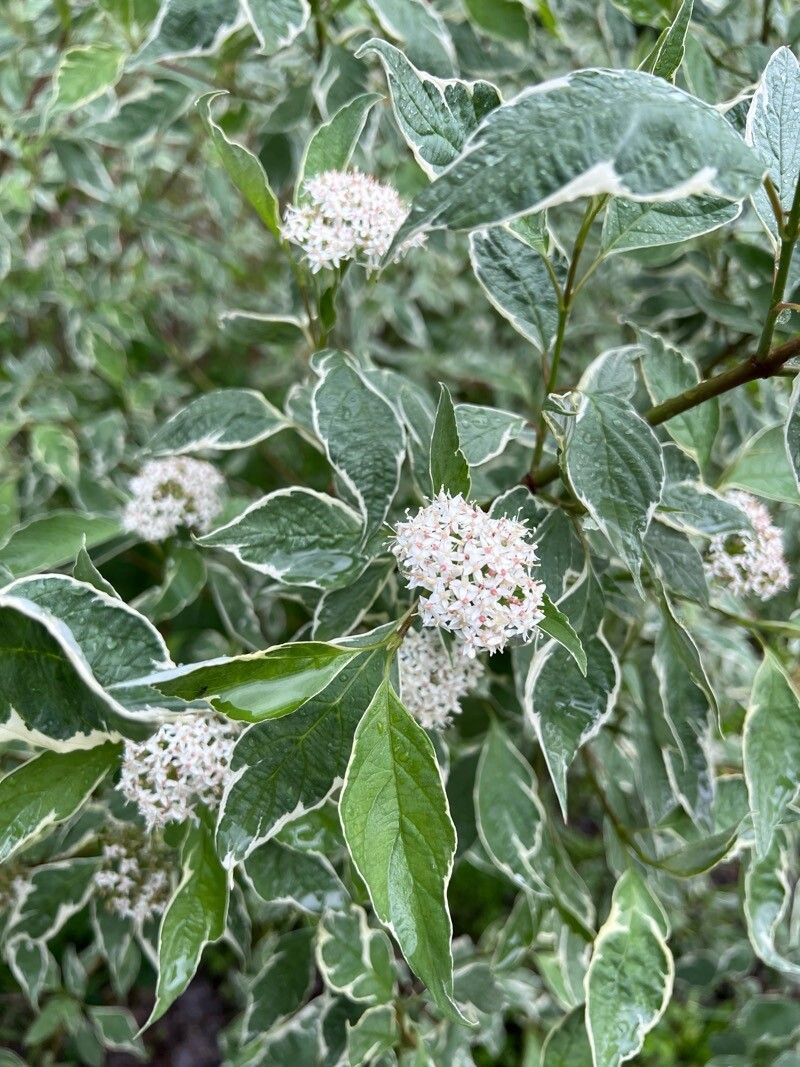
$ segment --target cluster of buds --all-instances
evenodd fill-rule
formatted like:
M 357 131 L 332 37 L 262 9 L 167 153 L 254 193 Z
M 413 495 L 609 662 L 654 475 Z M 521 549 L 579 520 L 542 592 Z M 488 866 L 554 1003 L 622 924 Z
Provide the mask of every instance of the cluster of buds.
M 781 530 L 772 523 L 768 509 L 750 494 L 739 491 L 731 491 L 726 498 L 746 514 L 752 528 L 733 535 L 718 535 L 711 540 L 706 561 L 706 575 L 726 586 L 736 597 L 754 596 L 763 600 L 770 599 L 790 585 L 790 573 L 785 559 Z
M 141 926 L 149 920 L 160 916 L 169 900 L 172 886 L 168 851 L 155 838 L 147 837 L 132 826 L 127 826 L 103 845 L 100 867 L 93 877 L 95 885 L 110 911 Z
M 195 809 L 198 803 L 213 808 L 219 804 L 228 774 L 230 761 L 237 734 L 231 724 L 205 714 L 186 714 L 175 721 L 164 724 L 145 741 L 126 741 L 118 787 L 126 798 L 136 806 L 149 831 L 163 827 L 170 823 L 196 819 Z
M 189 457 L 179 456 L 148 461 L 130 483 L 131 498 L 124 511 L 123 522 L 125 529 L 149 541 L 160 541 L 174 534 L 182 526 L 199 533 L 207 531 L 220 510 L 223 477 L 210 463 Z
M 324 268 L 336 268 L 346 261 L 353 260 L 363 262 L 371 269 L 376 268 L 389 249 L 396 233 L 407 215 L 408 207 L 393 188 L 357 171 L 345 172 L 332 170 L 320 174 L 304 182 L 300 203 L 289 207 L 285 215 L 282 232 L 284 238 L 302 249 L 311 270 L 315 273 Z M 404 254 L 410 247 L 424 243 L 424 236 L 419 236 L 406 243 L 400 251 Z
M 442 730 L 451 724 L 453 717 L 461 712 L 460 700 L 476 686 L 484 671 L 479 661 L 468 656 L 462 646 L 455 645 L 449 653 L 438 632 L 431 630 L 419 632 L 411 630 L 406 636 L 398 652 L 402 698 L 408 710 L 425 729 Z
M 418 603 L 423 626 L 438 626 L 451 632 L 461 640 L 466 653 L 470 658 L 482 651 L 492 653 L 503 650 L 511 639 L 517 637 L 529 642 L 542 616 L 544 585 L 532 576 L 538 562 L 536 546 L 529 538 L 529 530 L 524 522 L 506 517 L 493 518 L 460 495 L 454 496 L 441 492 L 432 502 L 398 525 L 392 548 L 410 587 L 427 590 Z

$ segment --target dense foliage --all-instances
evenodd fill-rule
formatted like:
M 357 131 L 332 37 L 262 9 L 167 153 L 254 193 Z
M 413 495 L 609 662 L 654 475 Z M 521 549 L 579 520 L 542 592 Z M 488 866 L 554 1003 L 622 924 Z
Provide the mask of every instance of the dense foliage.
M 435 1065 L 796 1067 L 800 1062 L 800 899 L 798 895 L 800 390 L 792 386 L 800 353 L 800 11 L 788 0 L 6 0 L 0 12 L 0 771 L 0 1064 L 102 1064 L 122 1050 L 143 1058 L 176 1042 L 182 993 L 205 981 L 220 1009 L 204 1026 L 219 1052 L 188 1054 L 195 1065 Z

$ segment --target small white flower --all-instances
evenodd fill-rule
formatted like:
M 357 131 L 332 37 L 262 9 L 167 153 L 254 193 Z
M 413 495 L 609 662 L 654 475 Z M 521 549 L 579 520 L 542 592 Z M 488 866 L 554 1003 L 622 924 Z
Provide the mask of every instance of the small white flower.
M 423 626 L 439 626 L 457 635 L 463 640 L 466 653 L 471 658 L 484 649 L 492 653 L 502 650 L 511 638 L 518 636 L 529 641 L 543 615 L 541 608 L 545 586 L 533 578 L 532 573 L 538 562 L 535 544 L 528 539 L 529 531 L 524 522 L 504 517 L 494 519 L 459 495 L 452 497 L 443 491 L 432 502 L 398 525 L 392 549 L 411 588 L 424 588 L 430 595 L 420 599 L 419 610 Z
M 483 666 L 476 660 L 468 656 L 462 647 L 456 645 L 449 654 L 438 633 L 429 630 L 421 632 L 409 631 L 398 651 L 402 699 L 407 709 L 425 729 L 442 730 L 451 724 L 453 716 L 461 712 L 460 700 L 475 686 L 483 673 Z
M 200 533 L 207 531 L 220 509 L 220 493 L 224 481 L 222 475 L 208 462 L 181 456 L 147 461 L 139 474 L 132 478 L 129 486 L 132 496 L 125 509 L 123 523 L 125 529 L 151 541 L 159 541 L 173 535 L 181 525 Z
M 746 513 L 753 530 L 743 530 L 740 534 L 715 536 L 710 543 L 706 565 L 707 576 L 726 585 L 735 596 L 754 596 L 766 601 L 789 586 L 791 578 L 784 554 L 781 530 L 773 524 L 767 508 L 750 494 L 739 491 L 730 491 L 726 498 Z
M 109 910 L 140 925 L 160 915 L 169 900 L 171 888 L 167 851 L 154 840 L 146 838 L 131 827 L 126 827 L 124 835 L 103 845 L 100 869 L 94 874 L 94 883 Z
M 349 172 L 331 170 L 320 174 L 308 180 L 303 186 L 301 203 L 288 207 L 282 230 L 283 238 L 301 247 L 313 273 L 325 268 L 335 268 L 348 260 L 364 261 L 369 268 L 376 268 L 388 250 L 397 231 L 407 215 L 408 207 L 393 188 L 356 170 Z M 419 235 L 403 245 L 402 252 L 424 243 L 424 235 Z
M 149 830 L 195 817 L 194 808 L 200 803 L 213 808 L 218 804 L 227 778 L 232 751 L 238 734 L 231 724 L 210 716 L 187 714 L 173 722 L 165 723 L 150 737 L 142 742 L 126 741 L 118 787 L 127 799 L 136 805 Z

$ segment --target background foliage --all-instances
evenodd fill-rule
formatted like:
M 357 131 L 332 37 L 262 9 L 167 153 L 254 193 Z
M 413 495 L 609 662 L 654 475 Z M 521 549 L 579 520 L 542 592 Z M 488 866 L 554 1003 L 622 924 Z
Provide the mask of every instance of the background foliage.
M 794 576 L 798 554 L 797 308 L 800 147 L 800 12 L 788 1 L 307 0 L 8 0 L 0 13 L 0 472 L 0 747 L 1 1063 L 121 1063 L 120 1055 L 168 1057 L 182 1043 L 185 1005 L 200 1004 L 192 1063 L 618 1065 L 794 1066 L 800 1062 L 796 799 L 800 772 L 797 582 L 764 602 L 706 581 L 709 538 L 744 528 L 725 491 L 741 488 L 768 505 Z M 395 656 L 414 602 L 386 549 L 391 526 L 442 486 L 529 523 L 551 607 L 536 640 L 495 655 L 450 730 L 426 735 L 399 702 Z M 142 835 L 141 819 L 114 787 L 123 739 L 145 736 L 165 716 L 208 705 L 245 724 L 224 801 L 163 835 L 173 896 L 159 923 L 120 920 L 97 889 L 96 871 L 110 831 Z M 370 274 L 359 266 L 314 274 L 280 235 L 280 220 L 310 174 L 351 165 L 390 183 L 413 205 L 404 233 L 428 233 L 424 246 Z M 199 453 L 225 477 L 224 509 L 209 535 L 145 542 L 122 527 L 130 479 L 150 457 Z M 515 94 L 553 78 L 548 92 Z

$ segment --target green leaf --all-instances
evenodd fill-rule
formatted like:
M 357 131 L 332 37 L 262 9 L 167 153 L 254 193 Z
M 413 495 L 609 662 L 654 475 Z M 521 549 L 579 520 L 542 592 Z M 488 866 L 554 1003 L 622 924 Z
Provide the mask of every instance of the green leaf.
M 526 424 L 522 416 L 496 408 L 469 404 L 459 404 L 455 406 L 455 413 L 459 445 L 469 466 L 476 466 L 485 463 L 501 454 L 512 439 L 518 438 L 523 434 Z
M 351 905 L 346 911 L 328 911 L 321 918 L 318 926 L 316 955 L 318 967 L 328 988 L 358 1003 L 374 1004 L 390 1002 L 393 996 L 395 977 L 393 952 L 389 940 L 383 931 L 369 928 L 364 910 L 356 905 Z
M 304 182 L 327 170 L 346 171 L 371 109 L 381 97 L 379 93 L 365 93 L 357 96 L 340 108 L 329 121 L 318 127 L 308 142 L 299 170 L 295 191 L 296 199 L 301 193 Z
M 144 1059 L 147 1054 L 143 1041 L 138 1035 L 138 1022 L 131 1012 L 124 1008 L 110 1006 L 92 1005 L 89 1009 L 89 1013 L 105 1048 L 126 1053 Z
M 517 215 L 583 197 L 608 193 L 634 200 L 676 200 L 703 193 L 740 201 L 758 185 L 763 168 L 724 117 L 708 105 L 646 73 L 633 71 L 581 70 L 522 91 L 517 97 L 490 113 L 465 146 L 463 153 L 437 181 L 417 195 L 408 218 L 395 237 L 395 249 L 418 231 L 440 228 L 473 229 L 508 220 Z
M 709 755 L 711 720 L 717 710 L 716 699 L 701 662 L 697 648 L 690 634 L 674 615 L 668 603 L 664 601 L 662 605 L 662 624 L 656 636 L 653 665 L 659 684 L 659 691 L 665 720 L 672 734 L 675 746 L 665 749 L 665 758 L 677 799 L 701 829 L 711 829 L 714 781 Z
M 53 423 L 42 423 L 33 428 L 31 434 L 31 449 L 34 460 L 52 477 L 61 484 L 74 485 L 78 482 L 80 461 L 77 442 L 72 434 L 65 428 Z
M 521 889 L 542 888 L 535 862 L 541 847 L 545 812 L 538 795 L 536 779 L 532 770 L 500 725 L 493 723 L 483 745 L 477 771 L 474 800 L 478 831 L 481 842 L 495 865 Z
M 53 511 L 39 518 L 35 518 L 12 531 L 0 550 L 0 565 L 8 569 L 15 578 L 49 568 L 60 566 L 72 560 L 81 547 L 91 548 L 113 538 L 122 532 L 121 523 L 118 517 L 62 511 Z
M 376 916 L 391 930 L 412 970 L 426 984 L 441 1013 L 456 1021 L 465 1021 L 453 1000 L 452 929 L 446 899 L 456 842 L 440 772 L 430 739 L 404 708 L 388 680 L 382 682 L 357 728 L 340 800 L 340 818 L 350 854 L 369 891 Z
M 675 877 L 684 878 L 694 877 L 711 869 L 727 858 L 736 846 L 738 842 L 740 823 L 692 842 L 658 859 L 657 866 Z
M 213 837 L 202 822 L 198 825 L 189 824 L 181 855 L 182 875 L 181 880 L 163 915 L 158 937 L 158 976 L 155 1002 L 146 1026 L 151 1025 L 162 1016 L 188 985 L 195 973 L 205 946 L 224 935 L 228 905 L 228 887 L 227 876 L 214 851 Z
M 306 997 L 312 981 L 313 961 L 313 929 L 300 927 L 281 936 L 263 965 L 250 984 L 247 1007 L 244 1018 L 244 1032 L 246 1037 L 250 1038 L 273 1029 L 276 1023 L 290 1015 L 302 1004 Z M 267 1062 L 285 1063 L 289 1066 L 290 1060 L 274 1060 L 270 1058 Z M 311 1062 L 299 1058 L 296 1063 Z
M 314 614 L 312 636 L 318 640 L 331 640 L 351 633 L 363 619 L 385 586 L 394 571 L 396 561 L 392 558 L 381 557 L 369 564 L 361 575 L 345 588 L 327 591 L 320 599 Z
M 345 773 L 356 727 L 382 679 L 386 662 L 385 649 L 377 648 L 358 656 L 343 669 L 329 686 L 291 716 L 258 724 L 242 735 L 234 751 L 231 766 L 233 775 L 221 807 L 217 832 L 217 846 L 226 866 L 231 867 L 245 858 L 260 844 L 278 833 L 283 826 L 303 813 L 321 806 Z M 376 641 L 376 634 L 367 634 L 351 640 L 348 647 L 354 648 Z
M 322 589 L 343 587 L 360 574 L 367 562 L 360 553 L 362 525 L 358 515 L 342 501 L 303 487 L 294 487 L 275 491 L 255 502 L 230 522 L 198 539 L 198 543 L 208 548 L 221 548 L 231 553 L 242 563 L 287 585 L 304 585 Z
M 800 171 L 800 63 L 789 47 L 781 47 L 772 54 L 751 102 L 747 118 L 746 139 L 772 180 L 785 213 L 790 211 Z M 751 195 L 752 202 L 761 221 L 776 244 L 779 238 L 778 227 L 766 190 L 760 184 Z
M 366 1063 L 381 1062 L 382 1054 L 391 1052 L 398 1040 L 398 1029 L 395 1011 L 391 1005 L 378 1005 L 367 1009 L 347 1031 L 347 1051 L 349 1067 L 359 1067 Z
M 538 627 L 541 631 L 557 642 L 571 655 L 584 677 L 587 671 L 587 658 L 579 636 L 572 626 L 568 618 L 553 602 L 546 593 L 542 603 L 543 619 L 539 622 Z
M 378 20 L 384 32 L 399 42 L 411 62 L 423 70 L 439 76 L 449 77 L 454 73 L 455 51 L 444 21 L 435 8 L 421 0 L 366 0 Z
M 800 411 L 797 406 L 800 399 L 800 378 L 795 378 L 790 399 L 788 416 L 784 428 L 784 442 L 787 456 L 792 471 L 794 475 L 796 487 L 800 492 Z
M 754 851 L 751 855 L 744 878 L 744 910 L 749 938 L 758 957 L 768 966 L 795 979 L 800 978 L 800 965 L 787 958 L 779 949 L 777 943 L 778 927 L 790 908 L 790 887 L 789 874 L 795 868 L 788 851 L 783 832 L 773 834 L 771 845 L 762 859 Z
M 682 0 L 675 17 L 660 35 L 654 47 L 638 68 L 670 81 L 674 81 L 674 77 L 681 65 L 685 52 L 685 43 L 693 11 L 694 0 Z
M 305 28 L 309 19 L 311 9 L 307 0 L 241 0 L 243 10 L 258 40 L 261 52 L 269 56 L 289 46 Z
M 249 592 L 241 578 L 226 566 L 213 560 L 208 567 L 209 589 L 216 608 L 225 629 L 247 649 L 256 650 L 260 649 L 264 642 L 261 624 Z
M 164 576 L 161 585 L 152 587 L 134 601 L 134 606 L 154 622 L 161 622 L 173 618 L 200 596 L 206 584 L 207 574 L 205 561 L 202 555 L 192 546 L 177 545 L 171 547 L 165 563 Z
M 291 713 L 326 687 L 359 652 L 352 649 L 319 642 L 296 642 L 249 654 L 181 666 L 150 677 L 145 680 L 160 692 L 186 700 L 205 699 L 223 714 L 231 718 L 251 722 L 273 719 Z
M 39 940 L 33 940 L 22 934 L 5 948 L 5 955 L 9 968 L 33 1007 L 39 1011 L 39 996 L 47 985 L 51 988 L 57 984 L 54 978 L 58 973 L 57 963 L 45 943 Z M 0 1067 L 11 1067 L 3 1061 L 0 1051 Z M 18 1063 L 25 1067 L 21 1059 Z
M 659 201 L 639 202 L 615 198 L 609 204 L 603 220 L 601 239 L 601 250 L 606 256 L 639 249 L 675 244 L 701 236 L 733 221 L 741 214 L 741 204 L 715 197 L 701 195 L 664 203 Z
M 549 351 L 555 337 L 559 316 L 558 299 L 550 272 L 542 255 L 506 227 L 498 226 L 470 234 L 470 255 L 473 271 L 492 305 L 527 339 L 542 353 Z
M 563 814 L 566 818 L 567 791 L 566 772 L 581 747 L 597 733 L 613 711 L 620 681 L 618 661 L 602 634 L 579 630 L 587 661 L 585 676 L 569 651 L 554 642 L 550 642 L 534 656 L 525 684 L 525 710 L 542 748 Z
M 645 556 L 655 575 L 666 588 L 681 597 L 694 600 L 703 605 L 708 605 L 708 589 L 702 557 L 694 545 L 684 533 L 666 526 L 659 522 L 652 522 L 645 539 Z
M 129 712 L 101 688 L 68 628 L 48 611 L 29 600 L 6 592 L 0 595 L 0 736 L 21 738 L 40 746 L 59 750 L 94 747 L 110 735 L 137 738 L 147 736 L 151 729 L 147 721 Z
M 57 934 L 74 914 L 85 907 L 93 888 L 93 881 L 97 868 L 97 860 L 88 858 L 72 858 L 39 865 L 29 873 L 5 934 L 6 944 L 23 935 L 35 941 L 48 941 Z
M 218 319 L 219 325 L 229 340 L 238 344 L 260 346 L 282 346 L 295 348 L 301 344 L 311 346 L 312 342 L 308 327 L 308 319 L 304 316 L 269 314 L 232 308 L 221 313 Z M 291 425 L 269 404 L 269 412 L 258 412 L 262 420 L 280 417 L 283 425 Z M 250 391 L 244 390 L 235 390 L 242 393 Z
M 83 106 L 100 96 L 115 85 L 121 77 L 125 59 L 125 53 L 117 47 L 97 42 L 89 45 L 81 45 L 70 48 L 62 54 L 54 76 L 52 104 L 59 109 L 74 110 Z
M 638 875 L 629 869 L 618 881 L 613 894 L 610 914 L 597 936 L 585 984 L 586 996 L 586 1023 L 595 1067 L 615 1067 L 638 1054 L 646 1036 L 662 1016 L 670 999 L 674 976 L 674 963 L 660 923 L 655 914 L 659 907 Z
M 71 576 L 76 580 L 92 586 L 102 592 L 116 599 L 120 599 L 119 595 L 110 583 L 106 580 L 95 566 L 85 547 L 82 546 L 77 553 Z
M 202 395 L 177 412 L 154 436 L 149 443 L 147 451 L 156 456 L 173 455 L 210 450 L 223 451 L 244 448 L 264 440 L 288 426 L 285 417 L 267 401 L 261 393 L 247 389 L 223 389 Z
M 698 384 L 701 378 L 695 363 L 661 337 L 640 328 L 637 333 L 646 354 L 641 360 L 645 383 L 653 404 L 658 404 Z M 670 419 L 663 425 L 677 445 L 703 469 L 707 467 L 719 425 L 719 405 L 717 397 Z
M 329 861 L 320 853 L 309 851 L 299 851 L 273 839 L 262 844 L 249 855 L 245 863 L 245 872 L 254 891 L 264 901 L 290 904 L 309 914 L 319 914 L 329 908 L 341 909 L 348 901 L 348 893 Z
M 256 156 L 245 147 L 230 140 L 220 125 L 211 116 L 211 101 L 225 94 L 216 92 L 201 97 L 197 104 L 221 163 L 232 181 L 254 209 L 268 230 L 280 239 L 280 214 L 278 202 L 270 186 L 262 165 Z
M 530 33 L 530 27 L 525 6 L 518 0 L 465 0 L 465 6 L 472 21 L 486 33 L 500 40 L 506 40 L 520 44 L 527 44 Z
M 26 762 L 0 780 L 0 863 L 5 862 L 18 850 L 41 835 L 47 828 L 67 819 L 81 806 L 119 761 L 120 749 L 117 745 L 105 744 L 87 750 L 62 753 L 45 752 Z
M 434 178 L 457 157 L 466 140 L 486 114 L 500 104 L 500 96 L 496 87 L 485 81 L 444 80 L 419 70 L 395 46 L 373 37 L 356 54 L 357 59 L 370 52 L 377 53 L 384 67 L 389 87 L 396 121 L 419 165 L 430 178 Z
M 573 489 L 614 549 L 628 566 L 638 583 L 644 550 L 643 544 L 653 513 L 660 499 L 664 481 L 664 468 L 660 445 L 653 431 L 628 402 L 610 394 L 588 393 L 581 395 L 576 416 L 566 418 L 563 463 Z
M 787 674 L 774 654 L 767 651 L 755 677 L 743 732 L 743 762 L 758 855 L 762 859 L 770 849 L 775 833 L 797 793 L 800 776 L 800 732 L 797 727 L 800 716 L 800 700 Z
M 720 534 L 735 533 L 748 529 L 749 521 L 742 510 L 700 482 L 683 481 L 679 482 L 667 482 L 664 489 L 658 514 L 662 521 L 685 533 L 710 537 Z
M 434 495 L 444 490 L 454 495 L 461 494 L 467 499 L 470 492 L 470 476 L 468 463 L 461 447 L 455 412 L 450 394 L 447 388 L 440 382 L 440 393 L 430 445 L 430 481 Z
M 724 473 L 722 479 L 722 487 L 733 487 L 745 490 L 765 499 L 794 504 L 800 503 L 800 494 L 795 474 L 786 453 L 783 425 L 775 425 L 761 430 L 747 441 Z M 2 553 L 0 549 L 0 562 L 2 562 Z
M 312 403 L 315 431 L 323 443 L 330 462 L 356 500 L 365 522 L 365 539 L 383 524 L 397 491 L 405 449 L 404 433 L 392 407 L 343 353 L 331 351 L 315 358 L 315 369 L 319 377 L 312 396 Z
M 200 6 L 193 0 L 163 0 L 159 15 L 152 24 L 151 32 L 135 57 L 137 66 L 159 60 L 206 55 L 215 53 L 227 38 L 245 23 L 238 0 L 207 0 Z
M 66 626 L 95 677 L 103 686 L 112 687 L 173 666 L 168 650 L 160 634 L 151 623 L 132 607 L 115 597 L 66 575 L 49 574 L 20 579 L 8 586 L 6 592 L 34 603 Z
M 586 1029 L 584 1008 L 581 1004 L 555 1024 L 546 1037 L 542 1050 L 541 1067 L 593 1067 L 592 1053 Z

